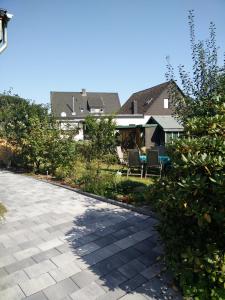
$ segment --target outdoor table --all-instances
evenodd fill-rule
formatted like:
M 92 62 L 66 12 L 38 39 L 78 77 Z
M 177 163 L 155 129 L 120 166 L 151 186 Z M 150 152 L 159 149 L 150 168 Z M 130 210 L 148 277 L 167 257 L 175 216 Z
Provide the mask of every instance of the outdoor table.
M 168 164 L 170 161 L 170 160 L 169 156 L 165 156 L 165 155 L 163 156 L 159 156 L 159 161 L 164 165 Z M 146 163 L 147 157 L 146 155 L 140 155 L 140 159 L 142 163 Z

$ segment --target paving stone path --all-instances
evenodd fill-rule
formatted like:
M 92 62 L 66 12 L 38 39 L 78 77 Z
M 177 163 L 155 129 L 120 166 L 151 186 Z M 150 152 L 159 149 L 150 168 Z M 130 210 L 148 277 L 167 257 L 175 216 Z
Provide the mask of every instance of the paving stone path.
M 90 300 L 119 299 L 123 300 L 170 299 L 182 299 L 171 288 L 172 279 L 168 273 L 161 271 L 165 268 L 157 259 L 162 252 L 162 247 L 159 241 L 159 237 L 154 227 L 157 221 L 152 218 L 85 196 L 69 190 L 36 180 L 32 178 L 0 170 L 0 202 L 4 203 L 8 210 L 5 222 L 0 225 L 0 300 Z

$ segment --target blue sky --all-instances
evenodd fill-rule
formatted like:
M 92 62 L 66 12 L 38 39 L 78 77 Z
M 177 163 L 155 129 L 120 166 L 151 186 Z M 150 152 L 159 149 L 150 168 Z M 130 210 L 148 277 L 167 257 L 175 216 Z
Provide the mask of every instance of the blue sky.
M 165 57 L 169 54 L 171 63 L 175 67 L 182 63 L 190 70 L 191 62 L 188 23 L 188 10 L 195 9 L 196 32 L 199 39 L 207 39 L 208 33 L 209 21 L 215 22 L 217 30 L 217 43 L 220 47 L 219 51 L 221 64 L 225 47 L 225 0 L 219 0 L 154 0 L 38 0 L 0 0 L 0 6 L 6 9 L 15 16 L 10 22 L 8 27 L 9 37 L 8 49 L 0 55 L 0 92 L 13 87 L 13 92 L 25 98 L 32 99 L 39 103 L 49 103 L 50 91 L 78 91 L 86 87 L 87 91 L 118 92 L 122 103 L 134 92 L 147 88 L 165 81 L 166 63 Z

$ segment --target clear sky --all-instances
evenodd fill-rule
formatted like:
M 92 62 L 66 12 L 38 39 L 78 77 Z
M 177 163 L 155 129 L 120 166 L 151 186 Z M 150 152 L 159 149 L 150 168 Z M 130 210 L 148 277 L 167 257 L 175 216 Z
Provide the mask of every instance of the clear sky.
M 175 67 L 183 63 L 189 70 L 191 63 L 188 22 L 188 10 L 195 9 L 196 30 L 198 39 L 207 39 L 208 33 L 209 21 L 215 22 L 217 30 L 217 43 L 220 47 L 219 53 L 221 62 L 225 48 L 225 0 L 66 0 L 0 0 L 0 6 L 15 15 L 8 25 L 9 43 L 7 50 L 0 55 L 0 92 L 13 87 L 13 92 L 18 94 L 22 97 L 32 99 L 39 103 L 49 103 L 50 91 L 79 91 L 85 87 L 87 91 L 106 92 L 118 92 L 122 103 L 134 92 L 147 88 L 165 81 L 166 63 L 165 57 L 169 54 L 171 63 Z

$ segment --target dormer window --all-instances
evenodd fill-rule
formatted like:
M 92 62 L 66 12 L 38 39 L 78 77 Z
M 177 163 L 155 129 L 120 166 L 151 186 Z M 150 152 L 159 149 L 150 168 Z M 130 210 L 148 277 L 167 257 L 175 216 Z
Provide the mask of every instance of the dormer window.
M 61 117 L 66 117 L 67 116 L 66 112 L 61 112 Z
M 164 99 L 164 109 L 168 109 L 168 99 Z
M 147 99 L 145 102 L 146 105 L 148 105 L 152 102 L 153 98 L 149 98 L 151 99 Z
M 90 111 L 92 113 L 100 113 L 102 109 L 98 108 L 91 108 Z

